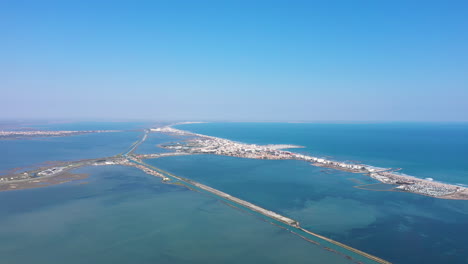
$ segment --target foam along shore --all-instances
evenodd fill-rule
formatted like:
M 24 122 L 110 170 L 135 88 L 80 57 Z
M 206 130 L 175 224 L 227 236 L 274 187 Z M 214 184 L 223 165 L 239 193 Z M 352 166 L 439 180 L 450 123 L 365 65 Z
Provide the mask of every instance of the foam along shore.
M 283 150 L 288 146 L 291 148 L 297 148 L 301 146 L 287 145 L 266 145 L 246 144 L 221 138 L 194 133 L 187 131 L 176 129 L 170 126 L 150 129 L 150 131 L 185 136 L 190 136 L 196 138 L 176 143 L 161 145 L 161 147 L 174 150 L 179 153 L 202 154 L 210 154 L 230 156 L 246 158 L 282 160 L 287 159 L 303 160 L 315 166 L 330 168 L 355 173 L 363 173 L 382 183 L 395 185 L 394 190 L 407 192 L 439 198 L 446 199 L 468 200 L 468 189 L 464 187 L 455 185 L 437 182 L 427 179 L 423 179 L 396 173 L 396 169 L 384 168 L 379 168 L 368 165 L 342 162 L 301 154 Z
M 265 147 L 272 149 L 278 150 L 283 149 L 287 149 L 302 148 L 306 148 L 303 146 L 296 145 L 284 144 L 272 144 L 268 145 L 265 145 Z

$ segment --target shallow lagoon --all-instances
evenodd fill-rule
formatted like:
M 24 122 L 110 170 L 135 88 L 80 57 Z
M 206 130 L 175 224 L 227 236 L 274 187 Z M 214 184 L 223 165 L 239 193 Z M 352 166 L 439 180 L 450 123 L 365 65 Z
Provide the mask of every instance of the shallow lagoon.
M 130 168 L 115 167 L 83 168 L 93 176 L 84 184 L 72 183 L 44 188 L 0 193 L 0 238 L 0 254 L 7 263 L 54 263 L 58 262 L 77 263 L 135 263 L 230 263 L 226 259 L 249 263 L 309 263 L 311 259 L 318 263 L 347 263 L 343 259 L 246 213 L 238 211 L 212 198 L 175 186 L 162 184 L 157 179 Z M 396 263 L 468 263 L 468 209 L 466 201 L 448 201 L 404 193 L 380 192 L 355 189 L 353 185 L 373 183 L 368 177 L 344 172 L 324 173 L 320 169 L 298 161 L 269 161 L 200 155 L 154 159 L 147 162 L 179 175 L 190 178 L 298 220 L 308 229 Z M 466 164 L 457 160 L 450 164 L 453 174 L 440 174 L 446 164 L 430 163 L 428 167 L 421 166 L 428 160 L 416 158 L 405 164 L 403 160 L 394 160 L 387 154 L 371 158 L 373 146 L 364 146 L 364 152 L 347 154 L 335 151 L 354 149 L 359 140 L 344 146 L 334 141 L 337 131 L 328 137 L 314 137 L 314 145 L 309 145 L 303 139 L 310 134 L 298 124 L 281 124 L 271 132 L 261 124 L 250 124 L 236 128 L 225 126 L 230 132 L 221 129 L 216 133 L 198 132 L 251 143 L 285 143 L 305 145 L 309 148 L 296 150 L 321 155 L 330 155 L 342 159 L 359 159 L 372 165 L 389 166 L 418 165 L 405 167 L 406 171 L 422 172 L 437 179 L 454 176 L 449 182 L 464 181 Z M 124 151 L 141 136 L 141 132 L 122 132 L 15 141 L 0 141 L 2 159 L 0 170 L 53 160 L 70 160 L 114 155 Z M 143 143 L 136 153 L 150 153 L 159 152 L 154 145 L 173 140 L 169 137 L 151 134 L 147 142 Z M 455 133 L 441 153 L 448 153 L 457 140 L 463 145 L 465 141 L 459 137 L 463 129 L 450 133 Z M 93 123 L 79 125 L 84 130 L 92 129 Z M 465 157 L 466 153 L 457 148 L 456 157 Z M 290 125 L 298 125 L 297 131 L 291 135 Z M 391 153 L 398 153 L 408 149 L 397 147 Z M 246 128 L 256 125 L 261 127 L 253 131 Z M 326 135 L 326 131 L 318 129 L 315 133 Z M 375 144 L 375 150 L 386 149 Z M 408 158 L 416 154 L 409 151 Z M 436 157 L 430 149 L 429 156 Z M 72 126 L 69 130 L 80 130 Z
M 165 134 L 159 133 L 149 133 L 146 140 L 141 144 L 140 145 L 135 151 L 136 154 L 142 154 L 163 153 L 170 152 L 170 150 L 158 147 L 158 145 L 171 142 L 183 140 L 186 138 L 184 137 L 176 137 Z
M 77 172 L 88 173 L 92 176 L 84 181 L 36 189 L 4 192 L 0 193 L 0 253 L 3 262 L 11 264 L 30 263 L 44 264 L 53 263 L 168 263 L 174 264 L 188 263 L 349 263 L 343 257 L 324 250 L 254 216 L 226 205 L 218 200 L 180 186 L 163 184 L 159 178 L 147 175 L 137 169 L 118 166 L 81 168 Z
M 468 241 L 468 203 L 464 201 L 443 200 L 407 193 L 369 191 L 352 188 L 358 183 L 367 184 L 375 182 L 366 176 L 338 171 L 332 174 L 323 173 L 321 168 L 314 167 L 300 161 L 279 161 L 257 160 L 208 155 L 185 156 L 169 157 L 147 160 L 149 164 L 159 167 L 180 176 L 195 180 L 248 201 L 298 220 L 303 227 L 377 256 L 396 263 L 467 263 Z
M 50 123 L 38 124 L 30 127 L 37 129 L 50 130 L 69 130 L 73 131 L 94 130 L 142 130 L 151 126 L 153 124 L 150 122 L 103 122 L 95 121 L 93 122 L 72 122 Z
M 53 137 L 35 138 L 16 140 L 0 140 L 0 173 L 10 169 L 27 166 L 36 166 L 44 162 L 51 161 L 68 161 L 113 156 L 123 152 L 128 149 L 130 145 L 141 137 L 142 132 L 133 132 L 96 133 L 62 137 Z
M 141 137 L 144 128 L 147 128 L 152 124 L 147 122 L 66 122 L 62 123 L 51 123 L 37 124 L 31 127 L 35 129 L 54 130 L 70 130 L 74 131 L 93 130 L 126 130 L 122 132 L 96 133 L 59 137 L 32 137 L 15 140 L 0 140 L 0 175 L 6 173 L 6 170 L 23 167 L 33 168 L 38 166 L 47 161 L 68 161 L 113 156 L 123 152 L 132 144 Z

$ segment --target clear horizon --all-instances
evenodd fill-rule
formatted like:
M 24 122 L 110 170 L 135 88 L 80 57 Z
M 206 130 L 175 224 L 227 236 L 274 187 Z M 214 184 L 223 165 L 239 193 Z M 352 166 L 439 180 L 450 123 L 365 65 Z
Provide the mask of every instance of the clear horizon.
M 386 120 L 231 120 L 187 119 L 153 119 L 131 118 L 93 118 L 34 118 L 11 118 L 9 119 L 0 119 L 0 126 L 2 123 L 13 124 L 17 123 L 22 124 L 30 122 L 34 124 L 63 123 L 127 123 L 156 123 L 160 122 L 174 125 L 178 123 L 190 122 L 201 123 L 285 123 L 298 124 L 302 123 L 307 124 L 371 124 L 429 124 L 457 124 L 464 125 L 468 124 L 468 121 L 416 121 Z
M 298 1 L 260 1 L 111 1 L 84 1 L 74 2 L 52 1 L 3 1 L 0 5 L 0 33 L 4 40 L 0 44 L 0 84 L 2 95 L 0 106 L 0 120 L 36 119 L 99 120 L 186 120 L 271 122 L 468 122 L 468 3 L 464 1 L 392 1 L 387 2 L 365 1 L 334 1 L 320 2 Z

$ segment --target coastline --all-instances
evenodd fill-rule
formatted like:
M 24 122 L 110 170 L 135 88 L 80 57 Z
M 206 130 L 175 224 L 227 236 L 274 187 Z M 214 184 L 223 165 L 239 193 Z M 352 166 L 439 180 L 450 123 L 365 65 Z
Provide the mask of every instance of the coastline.
M 88 178 L 89 174 L 64 172 L 59 175 L 56 175 L 52 177 L 47 177 L 39 178 L 32 180 L 19 181 L 11 183 L 0 184 L 0 192 L 5 191 L 11 191 L 28 189 L 46 187 L 74 181 L 81 180 Z
M 61 131 L 39 130 L 18 130 L 8 131 L 0 130 L 0 140 L 14 140 L 34 138 L 41 137 L 59 137 L 79 135 L 95 133 L 108 133 L 121 132 L 121 130 L 95 130 L 73 131 Z
M 378 168 L 370 165 L 341 162 L 282 150 L 288 148 L 297 148 L 302 146 L 286 145 L 265 145 L 247 144 L 226 139 L 191 132 L 174 128 L 171 125 L 154 129 L 150 129 L 151 132 L 157 132 L 183 136 L 191 136 L 196 138 L 187 140 L 183 143 L 167 144 L 163 148 L 174 150 L 177 153 L 200 154 L 210 154 L 230 156 L 257 159 L 270 159 L 274 160 L 287 159 L 291 159 L 300 160 L 308 162 L 313 166 L 322 167 L 354 173 L 366 174 L 371 178 L 385 184 L 397 185 L 396 190 L 443 199 L 464 200 L 468 200 L 468 188 L 456 185 L 434 181 L 396 173 L 400 169 L 384 168 Z
M 190 189 L 203 192 L 216 197 L 221 201 L 238 207 L 248 212 L 266 217 L 267 221 L 286 229 L 312 243 L 317 244 L 316 238 L 324 249 L 341 254 L 347 258 L 350 253 L 344 254 L 340 250 L 351 251 L 358 257 L 352 260 L 356 263 L 366 263 L 370 260 L 380 263 L 390 263 L 386 261 L 333 240 L 302 228 L 297 221 L 260 207 L 210 187 L 191 180 L 176 176 L 143 163 L 142 159 L 181 155 L 211 154 L 255 159 L 288 160 L 300 160 L 308 162 L 310 165 L 355 173 L 365 174 L 383 184 L 396 185 L 395 191 L 407 192 L 441 199 L 468 200 L 468 189 L 463 187 L 433 181 L 396 173 L 394 169 L 379 168 L 363 164 L 340 162 L 296 153 L 284 150 L 290 148 L 300 148 L 301 146 L 283 144 L 267 145 L 246 144 L 216 137 L 193 133 L 176 129 L 169 126 L 155 129 L 146 129 L 140 139 L 132 144 L 127 151 L 111 157 L 56 163 L 50 166 L 6 176 L 0 176 L 0 191 L 19 190 L 23 189 L 44 187 L 86 178 L 88 175 L 74 174 L 68 171 L 79 167 L 90 166 L 119 165 L 135 167 L 150 175 L 160 177 L 165 183 L 182 185 Z M 160 145 L 162 147 L 175 151 L 167 153 L 137 154 L 132 153 L 146 140 L 149 132 L 159 132 L 191 137 L 178 142 Z M 9 176 L 9 180 L 3 181 Z M 361 262 L 362 257 L 365 261 Z
M 226 139 L 175 129 L 170 125 L 164 127 L 145 129 L 142 137 L 131 145 L 129 150 L 113 157 L 109 157 L 71 162 L 59 163 L 46 167 L 19 173 L 23 168 L 16 168 L 10 171 L 3 171 L 10 174 L 0 176 L 0 186 L 5 184 L 31 181 L 45 175 L 38 175 L 38 171 L 54 168 L 58 170 L 69 170 L 73 168 L 91 165 L 125 165 L 124 159 L 128 155 L 139 159 L 143 159 L 177 155 L 210 154 L 256 159 L 285 160 L 302 160 L 314 166 L 355 173 L 364 174 L 381 183 L 397 186 L 388 191 L 396 191 L 407 192 L 441 199 L 462 200 L 468 200 L 468 188 L 462 186 L 439 182 L 431 180 L 418 178 L 413 176 L 396 173 L 399 169 L 381 168 L 363 164 L 341 162 L 292 152 L 284 149 L 304 148 L 300 146 L 287 144 L 273 144 L 265 145 L 247 144 Z M 143 154 L 133 154 L 136 148 L 147 138 L 148 134 L 153 132 L 164 133 L 179 136 L 188 136 L 192 138 L 169 144 L 158 145 L 163 148 L 173 150 L 173 152 L 167 153 Z M 54 173 L 44 172 L 46 177 L 54 176 Z
M 53 166 L 43 167 L 33 170 L 0 177 L 0 191 L 17 190 L 49 186 L 86 178 L 88 175 L 71 173 L 70 170 L 86 166 L 95 166 L 118 165 L 129 166 L 137 168 L 150 175 L 156 176 L 161 178 L 163 182 L 170 184 L 180 184 L 190 189 L 212 195 L 220 200 L 235 206 L 243 210 L 250 211 L 268 218 L 268 222 L 278 225 L 314 244 L 322 246 L 325 249 L 341 255 L 347 259 L 352 260 L 356 263 L 363 263 L 369 260 L 379 263 L 387 264 L 391 263 L 384 260 L 330 239 L 301 228 L 297 221 L 238 198 L 192 180 L 182 178 L 146 164 L 141 161 L 140 158 L 151 158 L 175 155 L 182 155 L 187 154 L 178 152 L 143 155 L 132 154 L 138 146 L 146 140 L 149 130 L 145 130 L 143 136 L 129 147 L 129 150 L 116 156 L 96 159 L 83 160 L 72 162 L 55 163 Z M 299 146 L 287 145 L 277 145 L 277 149 L 283 149 L 289 147 L 297 148 Z M 348 251 L 348 253 L 338 252 L 338 248 L 343 249 Z M 301 232 L 310 236 L 311 238 L 307 238 L 299 234 Z M 311 240 L 312 237 L 322 242 Z M 337 250 L 333 249 L 334 246 L 338 247 Z
M 386 264 L 390 264 L 392 263 L 385 260 L 349 246 L 329 238 L 310 231 L 301 227 L 298 221 L 284 216 L 228 194 L 195 181 L 183 178 L 170 173 L 147 164 L 141 161 L 130 158 L 125 165 L 139 168 L 148 174 L 162 178 L 162 181 L 171 184 L 179 184 L 195 191 L 204 192 L 213 195 L 219 199 L 223 200 L 231 206 L 238 205 L 240 209 L 248 210 L 279 222 L 276 223 L 272 222 L 270 223 L 289 230 L 292 234 L 296 235 L 309 242 L 316 245 L 321 246 L 326 250 L 341 255 L 345 258 L 359 264 L 365 263 L 355 257 L 364 258 L 364 261 L 370 260 L 377 263 Z M 356 254 L 354 257 L 329 247 L 332 245 Z M 305 235 L 309 235 L 320 241 L 315 241 L 309 238 L 305 237 Z M 302 236 L 299 232 L 303 232 Z M 326 245 L 327 242 L 331 245 Z

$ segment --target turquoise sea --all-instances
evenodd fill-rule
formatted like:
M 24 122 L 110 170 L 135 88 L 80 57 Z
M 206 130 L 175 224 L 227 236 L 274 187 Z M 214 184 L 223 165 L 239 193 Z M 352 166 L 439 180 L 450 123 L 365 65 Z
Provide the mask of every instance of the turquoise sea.
M 210 135 L 253 144 L 292 144 L 305 146 L 305 149 L 297 149 L 296 152 L 304 152 L 311 155 L 328 157 L 334 159 L 343 161 L 348 160 L 359 161 L 366 164 L 381 167 L 402 168 L 402 172 L 410 175 L 453 183 L 468 184 L 468 123 L 386 123 L 364 124 L 323 124 L 301 123 L 201 123 L 197 124 L 178 125 L 177 128 L 189 130 L 193 132 Z
M 132 168 L 111 166 L 82 168 L 77 172 L 88 173 L 89 178 L 76 182 L 36 189 L 0 192 L 0 255 L 5 263 L 294 263 L 350 263 L 342 256 L 329 252 L 255 216 L 231 207 L 214 198 L 179 186 L 163 184 L 159 179 Z M 366 176 L 317 168 L 300 161 L 277 161 L 245 159 L 208 155 L 192 155 L 146 160 L 151 164 L 183 177 L 195 180 L 264 207 L 298 220 L 303 227 L 395 263 L 468 263 L 468 201 L 454 201 L 437 199 L 406 193 L 360 190 L 352 186 L 374 182 Z M 338 160 L 359 160 L 367 164 L 385 167 L 402 167 L 405 173 L 443 181 L 467 184 L 467 158 L 468 126 L 463 124 L 279 124 L 266 123 L 209 123 L 177 126 L 191 131 L 256 144 L 279 143 L 303 145 L 307 148 L 293 150 L 320 156 L 330 156 Z M 96 138 L 89 135 L 31 140 L 0 141 L 0 169 L 27 165 L 51 160 L 83 158 L 113 155 L 122 152 L 141 136 L 141 132 L 103 133 Z M 162 152 L 155 145 L 180 139 L 152 133 L 136 152 L 141 153 Z M 72 130 L 104 129 L 96 123 L 66 124 Z M 122 127 L 144 128 L 144 124 L 122 124 L 102 125 Z M 114 135 L 114 138 L 98 138 L 102 135 Z

